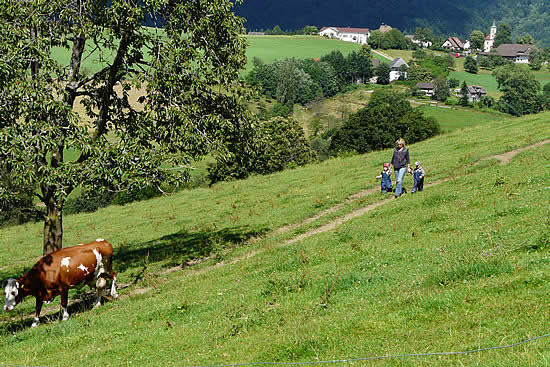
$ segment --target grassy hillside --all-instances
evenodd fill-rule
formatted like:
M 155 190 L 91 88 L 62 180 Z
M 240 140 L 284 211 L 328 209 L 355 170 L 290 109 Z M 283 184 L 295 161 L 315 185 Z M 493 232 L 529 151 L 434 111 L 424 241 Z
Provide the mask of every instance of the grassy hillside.
M 550 144 L 522 152 L 505 165 L 486 158 L 550 138 L 549 113 L 491 122 L 444 135 L 410 146 L 412 160 L 423 160 L 428 183 L 451 178 L 420 193 L 392 200 L 377 192 L 376 174 L 392 152 L 386 151 L 325 161 L 321 164 L 185 192 L 175 195 L 65 218 L 66 244 L 104 237 L 116 246 L 115 263 L 122 283 L 130 284 L 140 273 L 137 283 L 121 291 L 121 298 L 98 309 L 74 312 L 68 322 L 47 321 L 37 329 L 29 329 L 34 302 L 27 300 L 12 313 L 0 313 L 0 363 L 59 366 L 83 363 L 93 366 L 139 366 L 223 364 L 258 361 L 312 361 L 384 355 L 467 350 L 513 343 L 547 333 L 550 314 L 546 300 L 550 287 L 548 199 L 549 168 Z M 407 358 L 358 363 L 362 365 L 423 366 L 439 365 L 540 366 L 550 359 L 549 338 L 518 347 L 469 355 Z M 0 278 L 16 275 L 35 261 L 41 251 L 40 223 L 1 229 Z M 288 239 L 371 205 L 378 207 L 333 229 L 290 244 Z M 303 223 L 306 219 L 330 207 L 325 216 Z M 370 187 L 375 191 L 345 201 L 352 195 Z M 205 258 L 201 263 L 181 269 L 181 264 L 192 264 L 197 257 Z M 58 299 L 43 314 L 57 310 Z M 285 231 L 277 230 L 288 224 L 299 224 Z

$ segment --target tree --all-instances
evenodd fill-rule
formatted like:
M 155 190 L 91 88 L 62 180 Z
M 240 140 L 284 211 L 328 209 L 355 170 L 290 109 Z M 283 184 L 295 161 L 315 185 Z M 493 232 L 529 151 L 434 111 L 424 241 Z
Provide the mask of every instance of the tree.
M 375 73 L 377 77 L 377 84 L 379 84 L 386 85 L 390 83 L 390 69 L 388 64 L 382 62 L 376 69 Z
M 434 37 L 433 32 L 430 28 L 426 27 L 426 28 L 417 27 L 414 36 L 415 39 L 422 42 L 433 42 Z
M 494 43 L 493 48 L 497 48 L 499 45 L 512 43 L 512 30 L 511 26 L 505 23 L 501 23 L 497 28 L 497 32 L 496 34 Z
M 399 67 L 399 76 L 398 80 L 403 81 L 407 79 L 407 72 L 409 68 L 404 64 Z
M 435 79 L 433 83 L 434 85 L 434 99 L 440 101 L 445 101 L 449 96 L 450 98 L 450 92 L 449 87 L 445 78 L 441 76 L 440 76 Z
M 372 95 L 367 107 L 354 114 L 344 123 L 342 127 L 336 130 L 332 137 L 330 149 L 334 155 L 340 152 L 353 151 L 363 153 L 378 149 L 392 147 L 397 136 L 403 137 L 407 142 L 412 143 L 420 141 L 439 133 L 440 129 L 439 124 L 432 118 L 425 118 L 421 110 L 412 108 L 405 95 L 381 89 L 377 89 Z
M 379 30 L 375 30 L 370 33 L 370 34 L 368 38 L 368 45 L 373 49 L 377 49 L 381 48 L 382 43 L 383 39 L 383 35 L 381 31 Z
M 317 62 L 312 59 L 302 60 L 302 67 L 305 72 L 309 74 L 313 81 L 321 87 L 323 96 L 327 97 L 331 97 L 337 94 L 340 90 L 340 86 L 338 83 L 336 72 L 332 66 L 326 62 L 321 61 Z
M 466 83 L 467 82 L 463 81 L 460 91 L 461 96 L 459 101 L 459 105 L 464 106 L 464 107 L 469 106 L 468 92 L 468 88 Z
M 352 51 L 347 57 L 348 80 L 349 81 L 354 84 L 358 82 L 364 83 L 372 77 L 373 73 L 373 67 L 371 58 L 355 51 Z
M 485 36 L 483 32 L 478 30 L 474 30 L 470 35 L 469 41 L 470 40 L 471 49 L 476 50 L 482 50 L 484 46 L 485 38 Z
M 363 56 L 370 58 L 372 58 L 372 56 L 371 47 L 367 44 L 363 44 L 360 49 L 359 52 L 360 55 Z
M 529 65 L 532 70 L 540 70 L 542 67 L 544 63 L 545 59 L 544 51 L 540 49 L 536 48 L 534 48 L 529 55 Z
M 503 94 L 499 101 L 499 109 L 504 112 L 516 116 L 520 116 L 526 114 L 535 113 L 539 111 L 537 95 L 540 90 L 540 84 L 535 78 L 534 74 L 526 68 L 518 65 L 511 64 L 500 67 L 493 72 L 499 89 Z
M 319 32 L 318 28 L 315 26 L 305 26 L 303 30 L 303 33 L 306 35 L 311 35 L 318 34 Z
M 517 43 L 520 44 L 535 44 L 535 39 L 528 33 L 525 34 L 525 35 L 517 39 Z
M 16 187 L 32 187 L 35 194 L 44 204 L 44 253 L 61 248 L 63 232 L 62 215 L 67 196 L 78 186 L 88 191 L 122 191 L 145 187 L 177 186 L 187 178 L 189 161 L 211 152 L 225 153 L 225 144 L 235 130 L 246 131 L 252 120 L 242 102 L 250 92 L 238 78 L 246 63 L 244 39 L 238 34 L 243 33 L 243 20 L 231 13 L 231 0 L 207 0 L 187 2 L 172 2 L 116 0 L 109 1 L 61 0 L 11 1 L 0 0 L 1 14 L 0 30 L 4 36 L 0 42 L 3 51 L 0 63 L 0 160 L 9 172 L 13 185 L 0 184 L 0 200 L 4 205 L 17 197 Z M 54 55 L 54 48 L 69 50 L 69 62 L 61 63 Z M 157 25 L 165 25 L 163 30 L 143 28 L 142 24 L 149 15 Z M 97 59 L 97 70 L 87 71 L 81 66 L 86 58 Z M 68 161 L 63 156 L 68 148 L 78 152 L 78 158 Z M 141 95 L 137 104 L 130 103 L 129 92 L 133 89 Z M 75 101 L 78 97 L 85 111 L 82 115 L 75 112 Z
M 470 56 L 467 56 L 465 60 L 464 66 L 464 70 L 470 73 L 477 74 L 478 71 L 477 60 Z
M 346 60 L 340 50 L 335 50 L 330 53 L 321 57 L 321 61 L 330 64 L 336 72 L 339 88 L 343 88 L 345 84 L 347 76 L 347 64 Z
M 430 70 L 426 69 L 419 65 L 415 63 L 409 67 L 408 72 L 408 80 L 413 80 L 420 81 L 429 82 L 433 79 L 433 75 Z
M 451 78 L 448 79 L 448 82 L 449 88 L 453 89 L 459 86 L 459 80 L 451 77 Z
M 279 25 L 275 25 L 271 31 L 267 32 L 266 33 L 266 34 L 273 35 L 282 35 L 286 34 L 280 27 Z

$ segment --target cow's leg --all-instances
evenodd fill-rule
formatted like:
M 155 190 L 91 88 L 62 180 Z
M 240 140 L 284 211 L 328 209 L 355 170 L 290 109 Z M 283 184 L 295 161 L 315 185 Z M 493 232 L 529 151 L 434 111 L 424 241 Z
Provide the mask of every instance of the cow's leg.
M 62 320 L 65 321 L 69 319 L 69 314 L 67 310 L 68 302 L 68 288 L 66 289 L 62 289 L 61 292 L 60 296 L 61 298 L 62 316 Z
M 112 270 L 112 260 L 110 257 L 106 259 L 105 268 L 106 273 L 104 274 L 107 276 L 112 280 L 110 295 L 115 298 L 118 298 L 118 295 L 116 287 L 116 279 L 117 273 Z
M 33 322 L 31 326 L 32 327 L 37 327 L 39 324 L 39 318 L 41 310 L 43 303 L 42 299 L 38 297 L 36 297 L 36 301 L 35 314 Z
M 106 285 L 106 281 L 104 277 L 99 277 L 96 282 L 96 286 L 97 298 L 94 307 L 98 307 L 101 306 L 101 294 L 103 291 Z
M 117 276 L 116 278 L 117 273 L 111 271 L 112 282 L 111 289 L 110 293 L 112 297 L 117 298 L 118 298 L 118 293 L 116 287 L 116 282 Z

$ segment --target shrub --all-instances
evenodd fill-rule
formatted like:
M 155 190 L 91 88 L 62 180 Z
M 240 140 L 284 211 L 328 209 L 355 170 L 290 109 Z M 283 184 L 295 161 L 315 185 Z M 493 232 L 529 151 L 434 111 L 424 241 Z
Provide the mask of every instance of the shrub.
M 362 153 L 394 146 L 395 139 L 402 136 L 407 142 L 412 143 L 423 140 L 439 133 L 440 129 L 439 124 L 432 118 L 426 118 L 421 111 L 412 108 L 405 95 L 384 90 L 375 90 L 367 106 L 349 118 L 342 127 L 334 130 L 330 146 L 331 155 L 343 152 L 355 151 Z
M 311 148 L 302 128 L 297 121 L 290 118 L 278 117 L 273 118 L 259 122 L 257 129 L 252 133 L 235 131 L 236 139 L 229 152 L 216 156 L 216 164 L 210 164 L 208 170 L 211 183 L 234 178 L 242 179 L 253 173 L 266 174 L 282 170 L 286 168 L 304 165 L 316 160 L 316 154 Z

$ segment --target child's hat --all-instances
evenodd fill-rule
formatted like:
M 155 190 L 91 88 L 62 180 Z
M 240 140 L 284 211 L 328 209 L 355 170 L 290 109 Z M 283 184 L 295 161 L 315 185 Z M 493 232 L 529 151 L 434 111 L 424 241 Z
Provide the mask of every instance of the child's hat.
M 390 163 L 384 163 L 383 166 L 385 168 L 389 168 L 390 167 Z
M 415 164 L 415 166 L 418 166 L 422 163 L 420 161 L 416 161 Z

